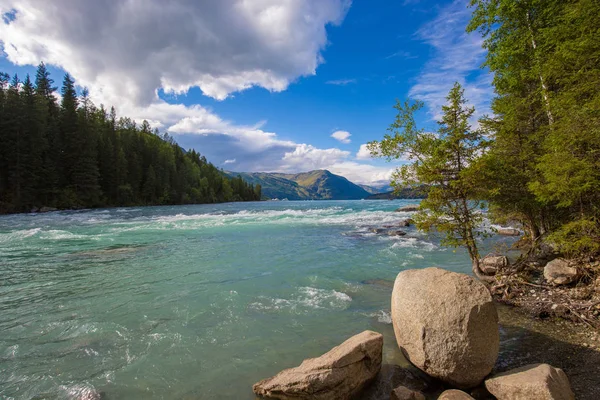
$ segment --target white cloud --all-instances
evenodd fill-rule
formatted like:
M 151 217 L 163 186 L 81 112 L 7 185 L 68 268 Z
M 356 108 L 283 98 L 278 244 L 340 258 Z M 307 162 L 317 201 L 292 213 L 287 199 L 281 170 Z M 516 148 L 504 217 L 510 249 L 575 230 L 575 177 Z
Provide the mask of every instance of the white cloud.
M 355 79 L 341 79 L 337 80 L 330 80 L 325 83 L 327 84 L 343 86 L 350 84 L 356 83 L 358 81 Z
M 350 138 L 351 134 L 349 132 L 341 130 L 338 130 L 331 134 L 331 138 L 332 137 L 342 143 L 348 144 L 352 141 L 348 138 Z
M 342 175 L 354 183 L 366 184 L 378 186 L 379 185 L 389 185 L 394 168 L 381 167 L 360 163 L 349 161 L 343 161 L 330 165 L 327 169 L 336 174 Z
M 293 151 L 284 153 L 282 169 L 291 171 L 304 170 L 325 169 L 339 161 L 343 160 L 349 156 L 350 152 L 341 150 L 336 148 L 324 149 L 320 149 L 308 144 L 299 144 Z
M 370 151 L 367 147 L 367 144 L 361 144 L 357 153 L 356 154 L 356 159 L 361 160 L 368 160 L 373 158 Z
M 211 110 L 201 105 L 170 104 L 158 98 L 158 90 L 176 94 L 186 93 L 191 87 L 199 87 L 205 95 L 221 100 L 254 86 L 273 91 L 284 91 L 290 83 L 302 76 L 313 75 L 323 60 L 321 52 L 327 45 L 326 25 L 341 23 L 352 0 L 230 0 L 208 1 L 181 0 L 166 2 L 159 0 L 134 1 L 120 0 L 79 1 L 73 0 L 0 0 L 0 14 L 15 10 L 15 18 L 7 23 L 0 23 L 0 41 L 9 61 L 18 65 L 36 65 L 41 61 L 57 66 L 70 73 L 78 85 L 89 87 L 91 99 L 97 104 L 115 105 L 119 114 L 139 121 L 146 119 L 155 127 L 175 135 L 178 142 L 185 148 L 193 147 L 211 160 L 224 160 L 219 166 L 234 165 L 238 171 L 301 171 L 322 168 L 345 174 L 351 179 L 363 182 L 386 175 L 387 169 L 349 162 L 350 153 L 336 148 L 320 149 L 308 144 L 280 139 L 276 133 L 265 130 L 265 121 L 252 125 L 240 125 L 222 118 Z M 351 84 L 353 79 L 329 81 L 333 84 Z
M 156 100 L 156 89 L 161 88 L 168 92 L 184 93 L 191 87 L 197 86 L 208 96 L 222 100 L 234 92 L 257 86 L 273 91 L 282 91 L 297 77 L 315 74 L 316 68 L 322 61 L 321 51 L 327 44 L 325 25 L 341 23 L 350 4 L 350 0 L 302 0 L 282 2 L 278 0 L 245 1 L 241 0 L 202 1 L 186 0 L 171 1 L 147 0 L 143 2 L 120 0 L 77 1 L 71 0 L 3 0 L 0 9 L 2 14 L 16 9 L 16 19 L 8 24 L 0 24 L 0 37 L 9 60 L 16 64 L 36 64 L 42 61 L 59 66 L 73 74 L 79 84 L 89 87 L 112 99 L 134 98 L 136 103 L 147 104 Z
M 476 106 L 476 113 L 475 118 L 489 112 L 489 105 L 493 92 L 491 86 L 492 76 L 485 70 L 480 69 L 485 57 L 485 51 L 482 47 L 483 40 L 478 33 L 466 34 L 465 29 L 471 16 L 472 9 L 468 8 L 468 0 L 456 0 L 442 9 L 435 19 L 422 26 L 416 34 L 417 38 L 432 46 L 434 50 L 434 57 L 428 61 L 413 87 L 409 90 L 409 96 L 419 99 L 425 102 L 432 116 L 436 119 L 441 118 L 441 108 L 446 102 L 445 98 L 455 82 L 459 82 L 465 90 L 465 95 L 471 105 Z

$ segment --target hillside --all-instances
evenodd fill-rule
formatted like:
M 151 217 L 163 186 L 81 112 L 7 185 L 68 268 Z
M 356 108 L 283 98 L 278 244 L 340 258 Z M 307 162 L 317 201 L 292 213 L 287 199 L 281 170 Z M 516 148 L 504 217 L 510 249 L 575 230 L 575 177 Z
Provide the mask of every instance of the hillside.
M 371 194 L 361 187 L 349 181 L 345 178 L 325 170 L 315 170 L 310 172 L 294 174 L 272 173 L 246 173 L 226 172 L 231 177 L 241 176 L 247 182 L 254 185 L 261 184 L 263 197 L 271 199 L 275 198 L 279 199 L 298 200 L 338 200 L 361 199 L 368 197 Z
M 427 188 L 423 186 L 416 188 L 409 188 L 411 187 L 402 188 L 399 192 L 391 191 L 383 193 L 378 193 L 370 195 L 366 200 L 381 200 L 404 199 L 421 199 L 427 197 Z

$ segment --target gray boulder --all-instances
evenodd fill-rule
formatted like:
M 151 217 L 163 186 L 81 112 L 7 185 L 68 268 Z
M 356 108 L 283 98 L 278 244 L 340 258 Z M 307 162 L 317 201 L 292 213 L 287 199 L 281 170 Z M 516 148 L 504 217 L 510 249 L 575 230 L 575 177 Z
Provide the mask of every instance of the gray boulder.
M 300 366 L 284 370 L 273 377 L 260 381 L 253 386 L 253 390 L 256 395 L 268 398 L 292 400 L 302 399 L 329 400 L 337 399 L 342 400 L 352 398 L 377 376 L 381 368 L 383 340 L 382 334 L 371 331 L 364 331 L 319 357 L 303 361 Z
M 572 400 L 575 398 L 566 375 L 561 369 L 553 367 L 547 364 L 533 364 L 505 372 L 488 379 L 485 383 L 487 390 L 499 400 Z
M 494 275 L 500 270 L 508 266 L 510 262 L 506 256 L 497 255 L 493 254 L 489 254 L 480 260 L 479 266 L 483 273 L 487 275 Z
M 569 262 L 562 258 L 558 258 L 546 264 L 544 268 L 544 277 L 550 284 L 559 285 L 563 285 L 571 283 L 578 278 L 578 272 L 577 268 L 571 266 Z
M 490 294 L 484 284 L 467 275 L 452 272 L 437 268 L 427 268 L 419 270 L 407 270 L 398 274 L 393 288 L 391 310 L 393 325 L 398 345 L 412 363 L 427 374 L 459 388 L 470 388 L 479 384 L 491 371 L 497 359 L 499 347 L 498 315 Z

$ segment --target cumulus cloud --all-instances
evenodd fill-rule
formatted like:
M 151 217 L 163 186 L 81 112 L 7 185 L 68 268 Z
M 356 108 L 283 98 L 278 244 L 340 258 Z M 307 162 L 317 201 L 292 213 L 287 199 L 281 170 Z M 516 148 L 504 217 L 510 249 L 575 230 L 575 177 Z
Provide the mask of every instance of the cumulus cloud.
M 311 145 L 303 144 L 299 144 L 292 152 L 286 152 L 282 160 L 284 169 L 293 171 L 299 169 L 296 167 L 300 166 L 306 169 L 325 169 L 335 163 L 348 157 L 350 152 L 341 150 L 336 148 L 324 149 L 317 148 Z
M 119 0 L 78 1 L 74 0 L 4 0 L 0 6 L 0 13 L 14 12 L 15 18 L 8 24 L 0 24 L 0 36 L 9 61 L 18 64 L 36 64 L 42 61 L 59 66 L 73 74 L 79 84 L 89 87 L 114 100 L 128 98 L 145 105 L 156 100 L 156 89 L 161 88 L 168 92 L 184 93 L 191 87 L 198 86 L 205 95 L 222 100 L 232 93 L 257 86 L 273 91 L 283 91 L 296 77 L 314 75 L 318 65 L 322 62 L 321 51 L 327 44 L 326 25 L 341 23 L 350 4 L 350 0 L 299 0 L 295 1 L 265 0 L 255 1 L 233 0 L 207 1 L 183 0 L 165 2 L 161 0 L 131 1 Z
M 352 141 L 348 138 L 350 138 L 351 134 L 349 132 L 341 130 L 338 130 L 331 134 L 331 138 L 332 137 L 342 143 L 348 144 Z
M 341 173 L 360 183 L 386 176 L 388 169 L 349 162 L 350 153 L 336 148 L 320 149 L 309 144 L 280 139 L 277 134 L 266 129 L 264 121 L 251 125 L 241 125 L 223 118 L 201 104 L 189 105 L 168 103 L 158 97 L 158 91 L 176 94 L 186 93 L 191 87 L 198 87 L 204 95 L 220 100 L 251 87 L 261 87 L 270 91 L 281 91 L 299 77 L 315 74 L 323 60 L 321 53 L 327 44 L 326 26 L 341 23 L 352 0 L 230 0 L 208 1 L 181 0 L 165 2 L 161 0 L 132 1 L 118 0 L 79 1 L 73 0 L 0 0 L 0 14 L 11 16 L 0 23 L 0 42 L 8 61 L 18 65 L 36 65 L 41 61 L 57 66 L 70 73 L 78 85 L 88 87 L 94 103 L 116 106 L 118 113 L 139 121 L 146 119 L 155 127 L 173 134 L 184 148 L 194 148 L 222 167 L 226 165 L 240 171 L 279 171 L 296 172 L 322 168 Z M 332 84 L 351 84 L 352 78 L 328 82 Z
M 468 8 L 468 0 L 454 0 L 451 4 L 442 9 L 434 20 L 427 23 L 418 30 L 416 37 L 433 47 L 434 55 L 426 64 L 423 71 L 418 77 L 416 83 L 409 91 L 409 96 L 419 99 L 425 102 L 432 116 L 436 119 L 441 118 L 441 108 L 446 102 L 445 98 L 455 82 L 459 82 L 465 88 L 465 95 L 469 102 L 477 108 L 475 118 L 489 112 L 489 106 L 492 92 L 491 85 L 492 77 L 487 70 L 480 69 L 485 57 L 485 51 L 482 47 L 483 39 L 476 33 L 470 34 L 466 33 L 465 29 L 471 17 L 472 9 Z
M 368 160 L 373 158 L 370 151 L 367 147 L 367 144 L 361 144 L 357 153 L 356 154 L 356 159 L 361 160 Z

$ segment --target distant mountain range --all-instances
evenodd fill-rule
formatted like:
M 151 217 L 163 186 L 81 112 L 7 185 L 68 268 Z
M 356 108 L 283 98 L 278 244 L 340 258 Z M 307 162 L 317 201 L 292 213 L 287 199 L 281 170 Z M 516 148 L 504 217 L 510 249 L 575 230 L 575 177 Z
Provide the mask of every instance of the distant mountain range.
M 256 172 L 250 173 L 224 172 L 231 177 L 241 176 L 247 182 L 254 185 L 261 184 L 263 199 L 314 200 L 344 200 L 367 199 L 422 198 L 426 197 L 426 191 L 419 188 L 415 189 L 407 188 L 401 190 L 399 194 L 395 194 L 389 185 L 379 188 L 371 186 L 356 184 L 343 177 L 326 170 L 316 170 L 308 172 L 294 174 L 274 173 L 264 173 Z
M 354 184 L 344 177 L 334 174 L 326 170 L 316 170 L 308 172 L 295 174 L 271 173 L 248 173 L 226 172 L 231 177 L 241 176 L 247 182 L 255 185 L 261 184 L 263 197 L 270 199 L 307 200 L 344 200 L 363 199 L 368 197 L 374 193 L 379 193 L 378 189 L 367 186 Z

